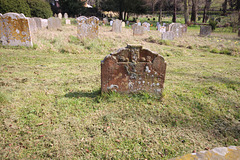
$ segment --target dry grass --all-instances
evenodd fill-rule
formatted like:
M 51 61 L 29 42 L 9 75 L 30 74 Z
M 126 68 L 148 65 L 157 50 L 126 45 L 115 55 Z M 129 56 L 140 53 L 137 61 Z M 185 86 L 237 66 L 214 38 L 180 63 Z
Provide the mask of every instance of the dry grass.
M 19 47 L 0 47 L 0 151 L 1 159 L 145 159 L 166 159 L 194 151 L 199 151 L 207 147 L 211 148 L 219 146 L 240 145 L 240 123 L 240 102 L 239 98 L 240 92 L 240 61 L 239 54 L 240 40 L 233 34 L 214 33 L 211 37 L 198 37 L 199 30 L 195 28 L 190 28 L 187 34 L 182 38 L 176 39 L 168 44 L 164 43 L 160 44 L 146 41 L 150 36 L 156 43 L 161 39 L 158 31 L 151 31 L 142 36 L 133 37 L 130 29 L 124 29 L 122 34 L 111 33 L 111 28 L 107 26 L 100 28 L 99 39 L 79 41 L 76 37 L 76 26 L 63 26 L 63 31 L 53 31 L 43 30 L 35 33 L 33 39 L 36 49 L 30 49 Z M 129 43 L 137 43 L 163 55 L 168 63 L 164 95 L 161 101 L 157 98 L 150 96 L 146 93 L 134 95 L 120 95 L 116 93 L 100 95 L 100 61 L 108 54 L 121 47 L 125 47 Z M 230 51 L 231 55 L 211 53 L 214 48 L 220 50 L 219 46 Z

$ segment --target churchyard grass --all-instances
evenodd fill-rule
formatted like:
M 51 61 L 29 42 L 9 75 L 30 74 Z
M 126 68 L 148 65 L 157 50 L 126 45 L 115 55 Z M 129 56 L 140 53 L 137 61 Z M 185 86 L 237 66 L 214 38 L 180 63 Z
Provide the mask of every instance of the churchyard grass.
M 192 152 L 220 146 L 240 145 L 240 56 L 240 40 L 235 34 L 215 32 L 209 37 L 199 37 L 199 27 L 189 27 L 186 35 L 171 42 L 167 43 L 160 41 L 159 33 L 153 30 L 142 36 L 132 37 L 132 29 L 123 29 L 122 34 L 112 33 L 109 26 L 100 26 L 99 39 L 89 40 L 77 40 L 77 27 L 73 25 L 64 25 L 61 31 L 54 31 L 42 30 L 35 33 L 33 39 L 35 48 L 17 47 L 0 47 L 0 159 L 146 159 L 167 159 Z M 140 44 L 164 56 L 167 62 L 167 70 L 163 98 L 154 97 L 144 92 L 134 95 L 123 95 L 116 93 L 100 94 L 101 81 L 100 64 L 106 55 L 119 48 L 124 47 L 129 43 Z M 222 50 L 227 50 L 226 54 L 219 54 Z

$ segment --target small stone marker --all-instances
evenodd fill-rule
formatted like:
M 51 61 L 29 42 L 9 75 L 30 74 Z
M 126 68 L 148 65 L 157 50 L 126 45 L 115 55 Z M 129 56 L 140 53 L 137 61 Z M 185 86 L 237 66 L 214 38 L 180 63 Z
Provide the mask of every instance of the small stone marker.
M 29 22 L 30 31 L 33 33 L 37 31 L 38 28 L 37 27 L 36 20 L 35 22 L 34 18 L 28 18 Z
M 62 27 L 61 20 L 59 18 L 51 17 L 49 18 L 48 19 L 48 29 L 51 30 L 56 30 L 61 28 Z
M 103 22 L 105 25 L 108 24 L 108 18 L 104 17 L 106 18 L 103 18 Z
M 68 19 L 68 14 L 66 13 L 64 13 L 64 18 L 67 19 Z
M 210 36 L 212 31 L 212 27 L 208 25 L 206 26 L 200 26 L 200 36 Z
M 125 22 L 122 22 L 122 27 L 125 28 Z
M 110 26 L 114 25 L 113 24 L 113 21 L 110 21 Z
M 79 39 L 88 38 L 94 38 L 98 37 L 99 29 L 99 20 L 98 18 L 93 16 L 89 18 L 88 18 L 84 16 L 80 16 L 77 20 L 78 25 L 77 30 L 78 37 Z
M 122 93 L 128 93 L 135 92 L 133 93 L 144 91 L 160 96 L 163 90 L 164 86 L 165 77 L 166 69 L 166 62 L 162 56 L 147 49 L 143 49 L 141 45 L 129 45 L 125 48 L 122 48 L 116 51 L 105 57 L 101 64 L 101 91 L 104 92 L 114 91 Z
M 175 33 L 171 31 L 166 31 L 168 32 L 163 32 L 162 35 L 162 40 L 174 40 L 175 34 Z
M 59 19 L 62 19 L 62 13 L 59 13 L 58 16 Z
M 117 33 L 121 33 L 122 29 L 122 20 L 117 19 L 113 21 L 112 30 L 113 32 Z
M 12 13 L 7 13 L 3 15 L 1 13 L 0 16 L 0 40 L 2 43 L 2 45 L 19 46 L 26 46 L 28 47 L 33 46 L 31 35 L 30 27 L 28 18 L 25 17 L 24 14 Z
M 71 23 L 70 19 L 66 19 L 66 24 L 68 25 L 72 24 Z
M 136 23 L 132 26 L 133 32 L 133 36 L 139 36 L 143 35 L 145 30 L 143 26 L 136 25 L 138 24 Z
M 141 25 L 143 26 L 145 31 L 150 31 L 150 24 L 146 22 L 145 22 Z

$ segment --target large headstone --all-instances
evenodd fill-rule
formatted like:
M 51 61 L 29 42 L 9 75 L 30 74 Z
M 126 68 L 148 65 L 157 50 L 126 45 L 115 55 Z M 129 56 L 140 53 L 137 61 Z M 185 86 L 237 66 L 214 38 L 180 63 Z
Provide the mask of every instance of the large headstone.
M 200 36 L 210 36 L 212 31 L 212 27 L 208 25 L 206 26 L 200 26 Z
M 175 34 L 175 33 L 171 31 L 166 31 L 168 32 L 163 32 L 162 35 L 162 40 L 174 40 Z
M 141 25 L 143 26 L 145 31 L 150 31 L 150 24 L 146 22 L 145 22 Z
M 58 16 L 59 19 L 62 19 L 62 13 L 59 13 Z
M 113 32 L 117 33 L 121 33 L 122 29 L 122 20 L 117 19 L 113 21 L 112 30 Z
M 139 26 L 136 22 L 132 27 L 133 31 L 133 35 L 136 36 L 140 36 L 144 34 L 145 30 L 146 29 L 142 26 Z
M 157 95 L 161 95 L 164 87 L 164 83 L 166 70 L 166 62 L 162 56 L 147 49 L 143 49 L 142 46 L 136 45 L 128 45 L 126 48 L 122 48 L 116 51 L 105 57 L 105 58 L 101 63 L 101 91 L 104 92 L 114 91 L 122 93 L 126 93 L 137 92 L 145 91 Z
M 29 22 L 30 31 L 33 33 L 37 31 L 38 28 L 37 27 L 36 20 L 35 22 L 34 18 L 28 18 Z
M 64 18 L 67 19 L 68 19 L 68 14 L 66 13 L 64 13 Z
M 62 21 L 58 18 L 54 17 L 50 17 L 49 19 L 48 17 L 48 29 L 51 30 L 56 30 L 61 28 L 62 27 L 61 22 Z
M 170 23 L 169 30 L 170 31 L 174 32 L 175 36 L 175 37 L 179 38 L 177 37 L 182 37 L 183 34 L 182 29 L 182 25 L 179 23 L 172 23 L 171 25 Z
M 19 46 L 33 46 L 31 35 L 30 27 L 28 18 L 25 17 L 24 14 L 12 13 L 7 13 L 3 15 L 1 13 L 0 16 L 0 39 L 2 43 L 2 45 Z
M 99 29 L 99 20 L 98 18 L 93 16 L 93 17 L 88 18 L 84 16 L 80 16 L 77 20 L 78 25 L 77 30 L 78 37 L 79 39 L 88 38 L 94 38 L 98 37 Z

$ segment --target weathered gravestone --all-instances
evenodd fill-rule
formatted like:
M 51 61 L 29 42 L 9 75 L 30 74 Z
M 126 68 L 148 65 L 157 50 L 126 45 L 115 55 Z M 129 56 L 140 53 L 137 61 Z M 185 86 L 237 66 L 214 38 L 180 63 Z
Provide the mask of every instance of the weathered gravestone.
M 182 24 L 182 32 L 185 33 L 187 32 L 187 24 Z
M 113 21 L 112 30 L 113 32 L 117 33 L 121 33 L 122 29 L 122 20 L 117 19 Z
M 103 18 L 103 22 L 105 25 L 108 24 L 108 18 Z
M 208 25 L 206 26 L 200 26 L 200 36 L 210 36 L 212 31 L 212 27 Z
M 62 19 L 62 13 L 58 13 L 58 18 L 61 19 Z
M 49 19 L 48 17 L 48 29 L 51 30 L 56 30 L 61 28 L 62 27 L 61 20 L 58 18 L 54 17 L 50 17 Z
M 70 25 L 71 23 L 70 19 L 66 19 L 65 21 L 67 25 Z
M 48 25 L 48 20 L 47 19 L 37 18 L 39 17 L 34 17 L 34 19 L 36 23 L 38 29 L 42 29 L 47 27 Z
M 183 33 L 182 31 L 182 27 L 180 23 L 172 23 L 171 25 L 170 23 L 169 30 L 170 31 L 174 32 L 175 36 L 175 37 L 179 38 L 177 37 L 182 37 Z
M 24 15 L 25 14 L 11 13 L 7 13 L 3 15 L 1 13 L 0 16 L 0 34 L 1 38 L 0 40 L 2 43 L 2 45 L 19 46 L 33 46 L 32 41 L 29 23 L 28 17 L 27 19 Z
M 66 13 L 64 13 L 64 18 L 67 19 L 68 19 L 68 14 Z
M 99 29 L 99 20 L 98 18 L 93 16 L 93 17 L 88 18 L 84 16 L 80 16 L 77 20 L 78 25 L 77 30 L 78 37 L 79 39 L 88 38 L 94 38 L 98 37 Z
M 129 45 L 125 48 L 122 48 L 116 51 L 105 57 L 105 58 L 101 63 L 101 91 L 103 92 L 114 91 L 122 93 L 126 93 L 137 92 L 145 91 L 157 95 L 161 95 L 164 87 L 164 83 L 166 70 L 166 62 L 162 56 L 147 49 L 143 49 L 142 46 L 136 45 Z
M 175 33 L 171 31 L 166 31 L 168 32 L 163 32 L 162 35 L 161 39 L 162 37 L 162 40 L 174 40 L 175 34 Z
M 48 19 L 41 19 L 41 24 L 42 28 L 45 28 L 45 30 L 48 26 Z
M 143 26 L 145 31 L 150 31 L 150 24 L 146 22 L 145 22 L 141 25 Z
M 132 27 L 133 31 L 133 35 L 135 36 L 139 36 L 143 35 L 145 30 L 143 26 L 139 26 L 136 22 Z
M 166 27 L 164 26 L 158 26 L 158 31 L 161 33 L 166 32 Z
M 29 22 L 30 31 L 33 33 L 37 31 L 38 28 L 37 27 L 36 20 L 35 22 L 34 18 L 28 18 Z

